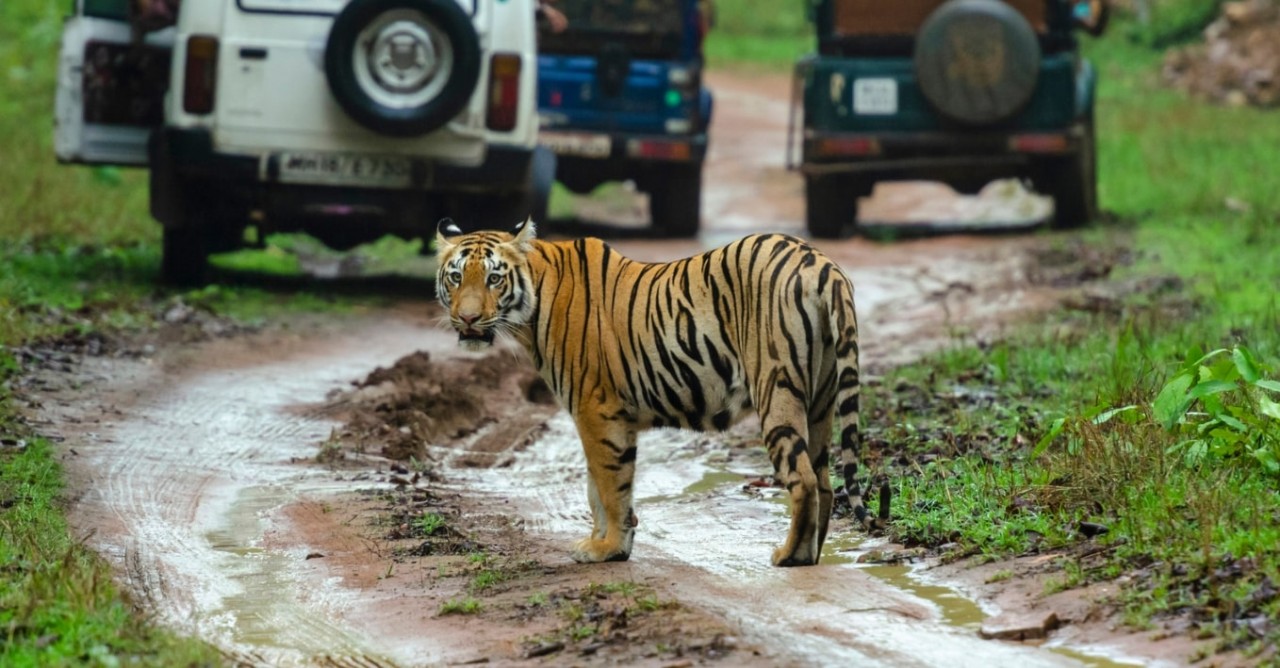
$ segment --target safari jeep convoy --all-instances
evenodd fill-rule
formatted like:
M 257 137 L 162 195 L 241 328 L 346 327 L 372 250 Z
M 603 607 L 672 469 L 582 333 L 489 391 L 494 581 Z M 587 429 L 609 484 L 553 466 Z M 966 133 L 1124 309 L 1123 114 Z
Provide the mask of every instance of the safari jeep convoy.
M 149 166 L 151 214 L 163 225 L 162 277 L 177 284 L 205 281 L 208 255 L 244 246 L 248 225 L 256 227 L 259 240 L 275 231 L 304 231 L 335 248 L 346 249 L 388 234 L 426 238 L 440 217 L 516 222 L 543 204 L 534 171 L 537 140 L 535 6 L 525 0 L 183 0 L 175 24 L 156 30 L 138 29 L 137 12 L 145 0 L 77 0 L 63 31 L 56 105 L 55 152 L 62 162 Z
M 258 243 L 276 231 L 304 231 L 340 251 L 388 234 L 427 239 L 436 221 L 446 216 L 504 227 L 529 215 L 543 219 L 553 179 L 582 194 L 607 181 L 630 181 L 649 195 L 652 227 L 659 235 L 694 236 L 699 228 L 703 169 L 713 104 L 703 80 L 702 42 L 711 20 L 710 0 L 552 0 L 564 20 L 538 27 L 533 0 L 182 0 L 96 0 L 76 0 L 63 34 L 56 105 L 55 152 L 62 162 L 149 166 L 151 212 L 163 227 L 162 277 L 174 283 L 205 281 L 209 254 L 241 248 L 252 225 Z M 1079 56 L 1074 29 L 1100 30 L 1106 16 L 1102 0 L 811 0 L 817 50 L 796 65 L 799 117 L 788 134 L 788 160 L 804 174 L 808 233 L 817 238 L 840 238 L 855 232 L 858 202 L 878 180 L 934 177 L 971 193 L 996 176 L 1020 175 L 1054 198 L 1059 225 L 1083 224 L 1097 212 L 1094 140 L 1094 68 Z
M 1056 224 L 1074 225 L 1086 222 L 1097 213 L 1094 126 L 1095 70 L 1078 52 L 1074 29 L 1100 33 L 1107 21 L 1104 0 L 816 0 L 811 7 L 817 51 L 798 62 L 795 75 L 802 95 L 800 128 L 791 127 L 788 161 L 797 162 L 805 180 L 807 229 L 814 238 L 840 238 L 855 232 L 859 196 L 867 196 L 877 180 L 919 178 L 943 180 L 965 192 L 975 192 L 994 176 L 1013 176 L 1029 179 L 1038 191 L 1054 197 Z

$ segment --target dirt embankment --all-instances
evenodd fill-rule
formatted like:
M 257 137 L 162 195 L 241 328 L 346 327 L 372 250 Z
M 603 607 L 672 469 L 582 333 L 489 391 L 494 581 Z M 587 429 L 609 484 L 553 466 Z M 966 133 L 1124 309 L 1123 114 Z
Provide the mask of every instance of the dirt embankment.
M 1171 50 L 1164 58 L 1163 76 L 1169 83 L 1198 97 L 1233 106 L 1275 107 L 1280 104 L 1280 4 L 1272 0 L 1242 0 L 1223 4 L 1221 16 L 1205 30 L 1203 43 Z

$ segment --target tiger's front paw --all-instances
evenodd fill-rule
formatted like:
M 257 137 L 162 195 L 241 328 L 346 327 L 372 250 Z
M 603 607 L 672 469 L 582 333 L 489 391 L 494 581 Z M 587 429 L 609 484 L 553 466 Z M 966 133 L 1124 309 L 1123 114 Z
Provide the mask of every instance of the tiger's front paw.
M 572 558 L 576 561 L 582 563 L 595 563 L 613 561 L 628 561 L 630 554 L 629 544 L 625 550 L 620 542 L 611 542 L 607 540 L 597 540 L 590 537 L 577 542 L 571 553 Z

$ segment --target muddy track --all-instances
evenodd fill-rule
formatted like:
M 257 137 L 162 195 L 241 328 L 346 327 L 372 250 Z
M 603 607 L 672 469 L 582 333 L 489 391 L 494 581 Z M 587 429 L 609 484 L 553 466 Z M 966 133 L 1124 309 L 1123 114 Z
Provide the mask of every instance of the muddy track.
M 340 424 L 331 411 L 334 391 L 350 391 L 352 382 L 415 351 L 427 351 L 434 361 L 470 364 L 424 301 L 164 351 L 150 359 L 89 358 L 74 383 L 50 386 L 39 400 L 47 430 L 65 439 L 76 530 L 114 565 L 130 592 L 163 623 L 205 638 L 238 662 L 251 665 L 426 665 L 483 660 L 499 665 L 541 663 L 668 665 L 670 658 L 645 650 L 526 659 L 527 638 L 547 630 L 555 621 L 517 612 L 468 617 L 438 615 L 441 601 L 459 590 L 432 577 L 444 567 L 394 558 L 369 525 L 358 491 L 394 489 L 385 461 L 370 456 L 354 467 L 334 469 L 315 462 L 319 447 Z M 861 533 L 837 530 L 820 567 L 782 570 L 768 566 L 769 552 L 785 531 L 784 506 L 747 482 L 769 472 L 748 423 L 725 437 L 657 430 L 641 438 L 637 478 L 639 529 L 631 562 L 581 566 L 568 560 L 566 546 L 589 526 L 580 448 L 566 414 L 516 401 L 506 419 L 427 451 L 435 463 L 433 482 L 414 483 L 489 527 L 493 538 L 538 564 L 521 591 L 619 581 L 642 582 L 695 614 L 683 631 L 736 638 L 725 665 L 802 665 L 828 661 L 887 666 L 1078 665 L 1075 659 L 1045 648 L 982 641 L 974 631 L 983 611 L 947 590 L 923 586 L 901 569 L 860 567 L 853 558 L 869 547 Z M 865 364 L 874 372 L 956 340 L 989 337 L 1032 310 L 1054 307 L 1062 293 L 1031 280 L 1039 238 L 944 238 L 888 245 L 860 240 L 819 244 L 845 267 L 857 285 Z M 690 242 L 627 241 L 614 244 L 627 256 L 652 260 L 683 256 L 753 229 L 802 233 L 799 179 L 781 168 L 786 80 L 722 75 L 711 79 L 719 94 L 702 238 Z

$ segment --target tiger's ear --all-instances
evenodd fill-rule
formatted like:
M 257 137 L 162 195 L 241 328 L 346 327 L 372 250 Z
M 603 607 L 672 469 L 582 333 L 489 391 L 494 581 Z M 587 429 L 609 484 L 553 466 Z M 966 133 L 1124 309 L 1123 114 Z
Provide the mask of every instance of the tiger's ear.
M 536 227 L 530 216 L 525 221 L 518 223 L 513 227 L 512 232 L 514 238 L 514 242 L 521 252 L 527 253 L 533 250 L 533 243 L 536 238 Z
M 441 252 L 453 246 L 452 238 L 463 234 L 462 230 L 451 218 L 445 217 L 440 220 L 437 225 L 436 244 L 436 248 L 437 252 Z

